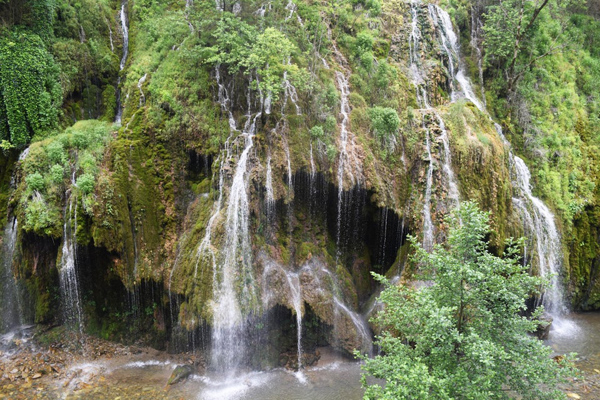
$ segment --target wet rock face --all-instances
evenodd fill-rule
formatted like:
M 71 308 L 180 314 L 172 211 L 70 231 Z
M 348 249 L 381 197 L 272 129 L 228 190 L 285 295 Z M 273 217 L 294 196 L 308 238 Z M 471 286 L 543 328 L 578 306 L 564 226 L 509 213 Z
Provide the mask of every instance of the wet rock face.
M 353 311 L 356 306 L 351 299 L 356 296 L 356 290 L 350 282 L 340 282 L 340 276 L 329 271 L 326 264 L 314 258 L 300 267 L 297 271 L 290 271 L 291 267 L 282 266 L 264 256 L 261 261 L 264 265 L 263 282 L 263 299 L 265 307 L 269 308 L 278 303 L 294 311 L 296 306 L 304 317 L 308 306 L 312 310 L 322 325 L 330 327 L 327 331 L 327 342 L 338 350 L 351 355 L 356 348 L 362 352 L 369 352 L 371 345 L 371 332 L 359 314 Z M 294 296 L 299 296 L 297 305 L 292 304 Z M 353 292 L 354 296 L 344 295 L 344 292 Z

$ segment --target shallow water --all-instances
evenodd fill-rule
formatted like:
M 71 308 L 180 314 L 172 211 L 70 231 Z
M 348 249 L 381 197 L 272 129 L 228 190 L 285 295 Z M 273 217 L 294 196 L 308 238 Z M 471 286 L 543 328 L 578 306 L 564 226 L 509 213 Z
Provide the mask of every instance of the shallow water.
M 360 363 L 341 358 L 327 348 L 320 349 L 321 358 L 316 366 L 306 368 L 300 373 L 279 369 L 262 372 L 245 372 L 232 377 L 204 374 L 192 375 L 186 382 L 170 386 L 165 385 L 173 370 L 185 360 L 185 356 L 177 358 L 155 350 L 145 353 L 102 357 L 96 360 L 82 359 L 71 364 L 60 378 L 54 379 L 50 376 L 45 376 L 41 379 L 16 382 L 10 387 L 0 385 L 0 399 L 113 399 L 117 398 L 126 399 L 261 400 L 360 400 L 364 392 L 360 386 Z M 594 369 L 600 369 L 600 313 L 579 313 L 554 321 L 547 343 L 558 354 L 578 352 L 577 366 L 589 374 L 595 374 Z M 12 353 L 4 346 L 4 360 Z M 2 335 L 3 343 L 12 340 L 8 335 Z M 27 341 L 27 335 L 21 333 L 21 340 Z
M 600 369 L 600 313 L 573 313 L 563 318 L 553 321 L 549 337 L 545 342 L 548 345 L 554 350 L 555 354 L 560 355 L 573 352 L 577 353 L 578 360 L 577 364 L 579 368 L 589 373 L 595 369 Z

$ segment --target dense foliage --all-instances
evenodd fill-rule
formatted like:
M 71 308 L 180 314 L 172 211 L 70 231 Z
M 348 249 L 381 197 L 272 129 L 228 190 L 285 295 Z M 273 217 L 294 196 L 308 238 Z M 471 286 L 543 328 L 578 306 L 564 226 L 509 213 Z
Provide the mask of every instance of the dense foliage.
M 58 113 L 62 98 L 62 94 L 58 80 L 58 68 L 52 57 L 48 52 L 41 38 L 37 34 L 17 30 L 0 39 L 0 140 L 4 143 L 4 147 L 9 147 L 8 143 L 21 148 L 25 146 L 33 134 L 41 134 L 56 126 Z
M 365 359 L 363 383 L 366 389 L 365 399 L 506 399 L 517 396 L 524 399 L 557 399 L 566 397 L 555 387 L 558 382 L 574 372 L 567 362 L 556 363 L 550 356 L 553 350 L 531 335 L 541 323 L 537 318 L 544 312 L 540 306 L 530 318 L 523 315 L 526 309 L 525 301 L 545 283 L 543 279 L 528 275 L 527 266 L 520 265 L 515 247 L 509 246 L 504 258 L 492 255 L 487 249 L 486 236 L 489 232 L 488 213 L 479 211 L 474 203 L 466 202 L 454 211 L 448 222 L 450 226 L 447 247 L 438 246 L 430 254 L 413 241 L 416 252 L 414 259 L 429 280 L 419 288 L 408 284 L 394 285 L 379 277 L 387 285 L 380 298 L 386 308 L 377 315 L 376 323 L 385 329 L 378 342 L 383 354 L 371 359 Z M 367 385 L 368 375 L 385 380 L 385 385 Z
M 25 176 L 21 191 L 20 203 L 24 206 L 23 212 L 25 229 L 41 235 L 57 236 L 62 235 L 63 207 L 68 198 L 79 199 L 84 213 L 91 214 L 96 200 L 94 190 L 105 146 L 108 141 L 112 125 L 92 120 L 90 121 L 80 121 L 62 133 L 32 144 L 22 167 Z

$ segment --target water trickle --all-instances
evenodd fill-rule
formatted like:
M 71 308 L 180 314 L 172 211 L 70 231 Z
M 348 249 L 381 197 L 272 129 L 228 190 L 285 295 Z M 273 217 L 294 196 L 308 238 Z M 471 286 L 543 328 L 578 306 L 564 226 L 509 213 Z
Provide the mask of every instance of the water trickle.
M 146 99 L 144 93 L 142 89 L 142 85 L 143 85 L 147 78 L 147 74 L 144 74 L 138 81 L 138 82 L 137 86 L 140 92 L 140 96 L 139 105 L 141 108 L 145 103 Z
M 274 276 L 279 275 L 281 282 L 285 284 L 287 291 L 285 301 L 289 302 L 289 306 L 293 309 L 296 318 L 297 332 L 297 365 L 299 370 L 303 368 L 302 359 L 302 331 L 303 303 L 302 291 L 299 274 L 294 272 L 287 271 L 281 266 L 269 259 L 265 264 L 263 272 L 263 303 L 266 309 L 272 306 L 273 294 L 271 286 Z
M 426 144 L 427 158 L 429 162 L 426 178 L 426 189 L 423 210 L 423 216 L 424 220 L 423 225 L 423 246 L 427 251 L 431 251 L 435 243 L 434 232 L 434 228 L 431 215 L 431 201 L 433 177 L 434 162 L 431 150 L 431 145 L 430 132 L 429 128 L 424 125 L 423 126 L 426 136 Z
M 266 178 L 266 182 L 265 186 L 266 192 L 266 196 L 267 212 L 270 214 L 274 207 L 275 200 L 274 199 L 274 194 L 272 180 L 271 155 L 270 157 L 270 153 L 267 157 Z
M 62 301 L 64 316 L 66 323 L 76 326 L 83 333 L 83 315 L 79 281 L 77 267 L 77 256 L 76 252 L 77 242 L 77 198 L 72 195 L 69 196 L 69 204 L 64 213 L 63 242 L 59 276 L 61 297 Z
M 282 108 L 282 114 L 285 114 L 285 108 L 287 104 L 288 99 L 292 101 L 292 102 L 295 107 L 297 115 L 302 115 L 301 110 L 298 104 L 298 96 L 296 88 L 291 83 L 288 78 L 288 74 L 286 69 L 283 74 L 283 80 L 282 85 L 284 93 L 284 98 Z M 289 56 L 286 63 L 286 64 L 291 66 L 291 60 Z M 270 106 L 270 100 L 269 103 Z
M 344 177 L 349 156 L 347 151 L 348 141 L 348 128 L 350 108 L 349 103 L 349 85 L 347 77 L 339 71 L 336 71 L 336 76 L 341 96 L 340 114 L 341 118 L 340 131 L 339 155 L 337 175 L 338 187 L 338 199 L 337 222 L 337 234 L 336 241 L 338 249 L 338 258 L 340 250 L 340 240 L 342 232 L 342 213 L 344 205 Z M 349 170 L 349 176 L 350 180 L 354 185 L 354 177 Z
M 475 49 L 477 55 L 478 75 L 479 79 L 479 83 L 481 90 L 481 96 L 484 107 L 487 107 L 484 89 L 483 66 L 483 58 L 479 42 L 480 32 L 482 28 L 482 24 L 479 18 L 475 18 L 476 12 L 472 7 L 471 12 L 471 39 L 470 44 L 473 49 Z
M 127 1 L 123 0 L 121 5 L 121 9 L 119 15 L 120 22 L 123 35 L 123 52 L 122 57 L 120 62 L 119 75 L 117 82 L 117 110 L 115 120 L 115 122 L 119 124 L 121 123 L 122 115 L 121 92 L 120 88 L 121 80 L 121 72 L 125 67 L 128 55 L 129 38 L 128 29 L 128 22 L 126 10 L 127 6 Z
M 106 21 L 109 31 L 109 38 L 111 50 L 114 54 L 114 45 L 113 34 L 112 30 L 111 25 L 108 21 Z
M 190 33 L 194 33 L 194 28 L 189 19 L 190 8 L 191 8 L 193 4 L 193 0 L 186 0 L 185 11 L 185 18 L 187 23 L 190 30 Z
M 296 5 L 291 1 L 293 0 L 288 0 L 288 2 L 285 8 L 288 12 L 289 10 L 289 14 L 286 16 L 285 21 L 287 21 L 292 17 L 295 10 L 296 10 Z
M 0 332 L 6 332 L 17 326 L 22 325 L 22 309 L 18 284 L 12 270 L 13 258 L 16 246 L 18 228 L 18 224 L 15 217 L 6 224 L 2 244 L 0 258 L 0 278 L 2 282 L 0 287 L 1 291 L 0 322 Z

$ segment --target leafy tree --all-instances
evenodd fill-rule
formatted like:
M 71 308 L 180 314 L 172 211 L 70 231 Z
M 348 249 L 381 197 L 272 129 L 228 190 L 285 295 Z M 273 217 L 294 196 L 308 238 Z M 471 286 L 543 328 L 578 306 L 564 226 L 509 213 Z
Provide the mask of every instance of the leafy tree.
M 552 350 L 530 334 L 538 328 L 542 307 L 538 308 L 529 319 L 524 316 L 526 299 L 547 281 L 527 274 L 527 268 L 518 262 L 518 248 L 511 242 L 503 259 L 488 253 L 485 237 L 489 232 L 489 214 L 479 211 L 475 203 L 469 202 L 462 204 L 447 221 L 450 227 L 447 248 L 437 246 L 430 254 L 417 245 L 415 238 L 411 238 L 416 252 L 414 258 L 432 284 L 419 289 L 406 285 L 392 285 L 384 277 L 376 276 L 387 285 L 380 298 L 386 308 L 374 319 L 384 330 L 378 341 L 384 354 L 365 361 L 362 383 L 366 390 L 365 399 L 505 399 L 517 396 L 524 399 L 564 399 L 564 395 L 555 385 L 575 371 L 568 360 L 557 364 L 550 356 Z M 385 386 L 367 384 L 368 375 L 385 380 Z
M 372 129 L 378 139 L 384 144 L 386 144 L 393 148 L 395 144 L 395 135 L 398 130 L 400 124 L 400 120 L 398 114 L 394 109 L 387 107 L 381 107 L 377 106 L 369 109 L 369 116 L 371 120 Z
M 539 60 L 555 52 L 564 46 L 557 38 L 563 34 L 564 28 L 555 30 L 553 37 L 545 39 L 545 43 L 534 43 L 539 20 L 543 12 L 550 12 L 555 20 L 559 21 L 566 8 L 576 6 L 582 2 L 578 0 L 561 1 L 553 0 L 537 0 L 533 1 L 519 0 L 506 0 L 491 4 L 487 9 L 485 15 L 485 22 L 483 28 L 485 36 L 485 57 L 487 62 L 503 68 L 509 93 L 513 91 L 519 79 Z M 564 25 L 569 22 L 566 18 Z

